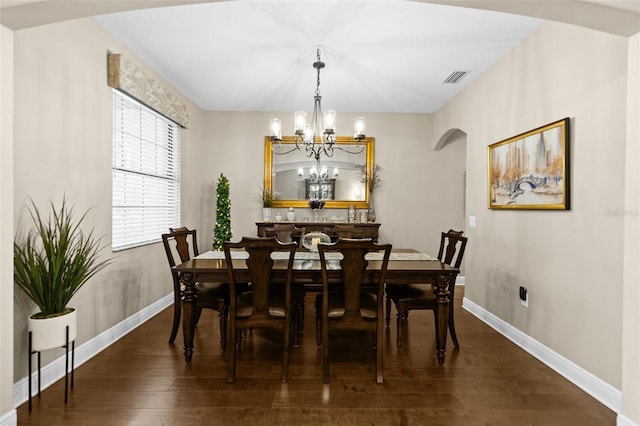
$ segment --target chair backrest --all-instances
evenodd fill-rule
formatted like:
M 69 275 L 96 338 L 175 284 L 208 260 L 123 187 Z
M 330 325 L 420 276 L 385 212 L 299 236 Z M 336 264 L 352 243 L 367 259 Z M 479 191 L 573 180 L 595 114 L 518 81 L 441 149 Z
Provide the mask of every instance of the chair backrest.
M 299 228 L 292 224 L 275 224 L 272 226 L 263 228 L 261 237 L 276 237 L 277 240 L 284 243 L 288 242 L 295 241 L 299 242 L 305 233 L 305 227 Z
M 438 255 L 438 259 L 442 262 L 459 269 L 462 262 L 467 242 L 467 237 L 462 237 L 463 231 L 448 230 L 450 231 L 441 233 L 441 240 Z
M 350 223 L 346 224 L 336 224 L 332 232 L 339 238 L 355 239 L 359 239 L 364 238 L 366 232 L 362 229 L 358 228 L 355 224 Z
M 330 286 L 334 284 L 329 282 L 328 269 L 335 269 L 328 266 L 326 255 L 330 252 L 341 252 L 344 258 L 340 261 L 341 281 L 344 297 L 345 312 L 343 318 L 349 317 L 354 318 L 361 317 L 360 305 L 362 292 L 365 285 L 377 286 L 377 293 L 380 309 L 382 305 L 382 301 L 386 271 L 392 247 L 391 244 L 377 244 L 368 239 L 340 239 L 334 244 L 319 244 L 318 248 L 321 265 L 323 285 L 323 300 L 327 300 Z M 367 275 L 367 269 L 369 262 L 365 257 L 369 252 L 383 252 L 383 257 L 379 264 L 379 278 L 374 282 L 368 281 Z M 382 312 L 378 312 L 378 316 L 382 317 Z M 323 310 L 327 308 L 323 305 Z
M 293 243 L 281 243 L 274 237 L 243 237 L 239 243 L 223 242 L 223 247 L 230 285 L 230 304 L 231 312 L 235 312 L 236 294 L 236 286 L 245 282 L 238 279 L 236 270 L 233 263 L 232 251 L 245 251 L 248 256 L 246 261 L 253 298 L 253 309 L 251 317 L 269 319 L 269 289 L 273 281 L 273 273 L 274 260 L 271 255 L 277 251 L 288 252 L 288 259 L 285 282 L 276 285 L 284 285 L 285 306 L 291 306 L 291 292 L 292 270 L 297 244 Z
M 170 267 L 172 268 L 177 265 L 174 253 L 179 257 L 180 263 L 184 263 L 199 254 L 197 243 L 196 230 L 190 230 L 185 227 L 180 227 L 178 228 L 170 228 L 170 232 L 162 235 L 163 243 Z

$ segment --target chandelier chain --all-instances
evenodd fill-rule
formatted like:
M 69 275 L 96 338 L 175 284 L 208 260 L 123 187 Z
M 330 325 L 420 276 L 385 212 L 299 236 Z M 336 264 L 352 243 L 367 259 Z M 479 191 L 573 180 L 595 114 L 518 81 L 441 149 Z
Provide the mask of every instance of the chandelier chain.
M 320 50 L 318 47 L 317 52 L 317 60 L 313 65 L 317 70 L 317 75 L 316 90 L 315 95 L 318 96 L 320 95 L 320 70 L 325 67 L 325 63 L 321 61 Z

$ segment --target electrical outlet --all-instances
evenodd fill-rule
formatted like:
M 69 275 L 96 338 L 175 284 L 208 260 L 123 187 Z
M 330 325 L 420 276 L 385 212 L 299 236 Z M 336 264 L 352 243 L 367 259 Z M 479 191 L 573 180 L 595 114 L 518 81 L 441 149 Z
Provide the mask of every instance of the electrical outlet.
M 525 307 L 528 307 L 528 292 L 526 287 L 520 286 L 519 291 L 519 298 L 520 296 L 521 305 Z

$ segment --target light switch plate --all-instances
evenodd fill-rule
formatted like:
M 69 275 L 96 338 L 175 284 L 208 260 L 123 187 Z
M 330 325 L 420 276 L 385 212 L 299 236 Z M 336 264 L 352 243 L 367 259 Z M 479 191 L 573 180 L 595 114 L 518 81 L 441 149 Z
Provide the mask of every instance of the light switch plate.
M 469 216 L 469 226 L 472 227 L 476 227 L 476 216 Z

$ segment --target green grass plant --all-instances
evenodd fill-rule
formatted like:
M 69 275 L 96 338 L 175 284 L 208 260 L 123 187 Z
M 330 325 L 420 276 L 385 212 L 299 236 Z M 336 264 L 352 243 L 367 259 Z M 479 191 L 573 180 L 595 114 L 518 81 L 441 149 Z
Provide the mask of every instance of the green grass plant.
M 110 259 L 100 259 L 100 238 L 95 238 L 92 230 L 88 233 L 83 232 L 81 226 L 87 214 L 88 210 L 76 221 L 73 209 L 68 206 L 65 198 L 58 210 L 51 202 L 51 213 L 46 217 L 42 216 L 32 199 L 29 213 L 34 226 L 28 233 L 17 236 L 14 242 L 14 281 L 41 310 L 33 318 L 46 318 L 63 314 L 70 300 L 87 281 L 110 263 Z

